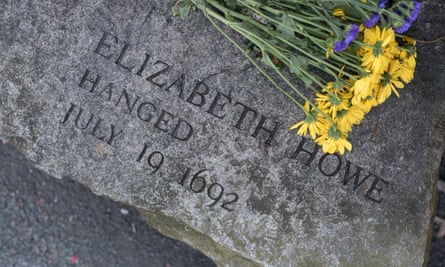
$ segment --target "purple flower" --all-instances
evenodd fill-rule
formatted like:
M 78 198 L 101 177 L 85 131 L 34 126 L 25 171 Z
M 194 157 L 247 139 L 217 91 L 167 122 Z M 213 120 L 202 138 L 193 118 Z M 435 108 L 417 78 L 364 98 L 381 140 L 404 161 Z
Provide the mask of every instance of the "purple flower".
M 395 28 L 394 29 L 395 32 L 401 34 L 407 31 L 411 26 L 411 22 L 410 22 L 407 20 L 405 20 L 405 22 L 402 26 Z
M 339 52 L 343 51 L 347 49 L 348 45 L 346 42 L 342 41 L 336 41 L 334 44 L 334 52 Z
M 334 52 L 340 52 L 346 50 L 351 42 L 355 40 L 359 33 L 359 25 L 355 24 L 352 24 L 349 30 L 346 34 L 345 39 L 341 41 L 336 41 L 334 44 Z
M 387 0 L 380 0 L 378 6 L 379 8 L 383 9 L 385 6 L 387 2 Z
M 380 15 L 377 13 L 373 13 L 373 16 L 372 14 L 371 18 L 364 22 L 364 26 L 367 28 L 371 28 L 375 26 L 379 21 L 380 19 Z M 387 2 L 387 0 L 380 0 L 378 4 L 378 7 L 381 9 L 385 8 L 385 6 Z
M 359 25 L 355 24 L 353 24 L 352 23 L 351 28 L 346 35 L 345 40 L 348 44 L 355 40 L 358 35 L 359 31 Z
M 375 26 L 379 21 L 380 19 L 380 15 L 378 13 L 374 13 L 371 17 L 371 18 L 364 22 L 364 26 L 367 28 L 371 28 Z
M 421 3 L 416 1 L 415 0 L 413 9 L 411 12 L 410 16 L 407 18 L 402 26 L 395 28 L 394 29 L 395 32 L 400 34 L 405 32 L 410 28 L 412 24 L 417 18 L 420 12 L 421 7 Z
M 420 12 L 422 4 L 421 3 L 416 1 L 414 5 L 414 8 L 411 14 L 410 20 L 412 20 L 414 22 L 417 18 Z

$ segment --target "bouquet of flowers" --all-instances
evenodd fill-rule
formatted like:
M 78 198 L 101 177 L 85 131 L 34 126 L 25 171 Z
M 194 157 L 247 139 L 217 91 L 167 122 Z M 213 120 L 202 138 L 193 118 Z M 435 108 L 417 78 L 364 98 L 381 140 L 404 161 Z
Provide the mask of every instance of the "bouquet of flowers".
M 221 33 L 232 42 L 273 85 L 305 112 L 305 119 L 294 124 L 291 128 L 297 130 L 298 135 L 310 135 L 322 148 L 325 153 L 337 153 L 344 154 L 345 150 L 351 150 L 352 146 L 347 137 L 353 126 L 359 124 L 367 113 L 374 107 L 381 104 L 393 94 L 399 96 L 399 90 L 413 79 L 416 62 L 415 40 L 404 35 L 419 14 L 421 3 L 413 0 L 250 0 L 179 0 L 173 8 L 174 14 L 185 18 L 191 9 L 199 9 Z M 243 47 L 221 29 L 221 22 L 248 40 L 249 45 Z M 296 76 L 312 91 L 311 95 L 303 94 L 282 70 L 287 70 L 292 75 Z M 282 79 L 290 90 L 283 89 L 261 65 L 259 59 L 275 73 L 275 77 Z

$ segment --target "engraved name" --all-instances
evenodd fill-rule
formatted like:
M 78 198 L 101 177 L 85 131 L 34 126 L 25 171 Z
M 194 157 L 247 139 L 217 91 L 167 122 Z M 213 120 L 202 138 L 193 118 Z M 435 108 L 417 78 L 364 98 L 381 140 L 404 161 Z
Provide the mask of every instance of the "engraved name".
M 103 31 L 97 44 L 91 51 L 100 57 L 158 88 L 172 94 L 180 99 L 185 103 L 219 120 L 233 118 L 230 124 L 236 129 L 250 137 L 258 140 L 271 148 L 281 144 L 277 138 L 279 132 L 283 130 L 283 125 L 278 121 L 262 114 L 257 110 L 209 86 L 205 78 L 188 84 L 184 73 L 176 77 L 169 77 L 173 66 L 161 60 L 153 59 L 150 53 L 136 51 L 134 47 L 111 33 Z M 176 140 L 186 142 L 190 140 L 195 132 L 194 123 L 162 106 L 151 101 L 149 96 L 139 95 L 126 88 L 118 88 L 112 83 L 106 82 L 104 75 L 87 67 L 76 84 L 82 90 L 114 106 L 144 124 L 150 126 L 154 129 L 169 135 Z M 387 180 L 362 168 L 337 154 L 324 154 L 319 151 L 320 147 L 309 141 L 305 138 L 295 137 L 300 139 L 298 145 L 290 154 L 285 157 L 307 166 L 319 172 L 326 177 L 339 177 L 343 186 L 352 186 L 352 191 L 361 192 L 365 198 L 376 203 L 381 203 L 383 199 L 382 193 L 390 184 Z M 239 198 L 238 194 L 230 191 L 223 184 L 216 182 L 210 183 L 206 176 L 210 170 L 187 167 L 176 181 L 180 186 L 197 194 L 205 193 L 210 202 L 207 207 L 219 207 L 228 211 L 233 211 Z M 71 102 L 69 107 L 59 122 L 63 125 L 71 124 L 76 128 L 115 148 L 117 142 L 123 137 L 123 129 L 90 112 L 86 112 L 84 108 Z M 165 164 L 165 153 L 156 150 L 149 153 L 150 146 L 145 142 L 143 149 L 137 157 L 136 161 L 144 164 L 152 169 L 149 175 L 157 173 Z M 227 117 L 230 104 L 235 113 Z M 129 54 L 142 56 L 137 59 L 128 57 Z M 294 134 L 286 130 L 285 134 Z

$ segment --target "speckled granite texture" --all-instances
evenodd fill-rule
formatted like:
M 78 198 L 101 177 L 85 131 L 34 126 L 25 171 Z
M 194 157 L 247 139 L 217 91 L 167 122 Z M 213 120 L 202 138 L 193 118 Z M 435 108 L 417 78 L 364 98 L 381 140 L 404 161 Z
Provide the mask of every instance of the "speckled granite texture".
M 165 234 L 184 241 L 201 250 L 223 266 L 423 266 L 430 234 L 438 170 L 444 146 L 445 91 L 443 86 L 445 63 L 444 42 L 417 45 L 419 59 L 415 80 L 402 91 L 400 99 L 393 98 L 374 110 L 352 134 L 353 151 L 344 156 L 322 154 L 311 141 L 298 137 L 287 129 L 304 115 L 281 95 L 198 13 L 184 21 L 170 16 L 171 1 L 55 1 L 7 1 L 0 13 L 0 137 L 16 147 L 40 169 L 56 177 L 67 176 L 86 185 L 94 192 L 139 207 L 147 220 Z M 412 31 L 419 38 L 429 38 L 441 29 L 444 18 L 436 11 L 445 4 L 436 1 L 425 1 L 419 22 Z

